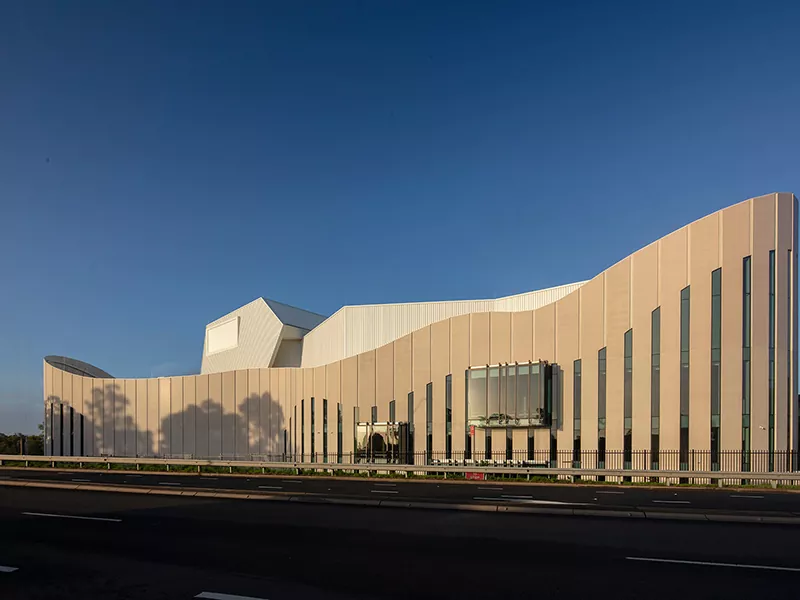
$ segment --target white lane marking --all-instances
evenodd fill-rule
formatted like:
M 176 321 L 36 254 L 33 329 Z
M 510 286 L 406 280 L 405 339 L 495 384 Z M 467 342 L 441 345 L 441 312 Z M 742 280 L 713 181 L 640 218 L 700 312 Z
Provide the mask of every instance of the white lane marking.
M 90 480 L 86 479 L 76 479 L 74 478 L 70 481 L 77 482 L 90 482 Z
M 293 483 L 300 484 L 303 482 L 299 480 L 281 480 L 282 483 Z
M 654 500 L 651 502 L 655 503 L 670 504 L 690 504 L 690 501 L 680 500 Z
M 121 522 L 121 519 L 110 518 L 92 517 L 73 515 L 67 515 L 33 512 L 23 512 L 22 515 L 55 518 L 59 518 L 83 520 L 101 521 L 110 522 Z
M 599 494 L 607 494 L 622 495 L 625 493 L 621 491 L 597 491 L 594 493 Z
M 765 497 L 761 495 L 739 495 L 733 494 L 735 495 L 730 495 L 731 498 L 739 498 L 758 499 L 762 499 Z
M 676 559 L 668 559 L 645 557 L 626 557 L 626 560 L 648 562 L 697 565 L 706 566 L 743 568 L 752 569 L 781 571 L 800 572 L 800 568 L 783 567 L 767 565 L 754 565 L 748 564 L 728 563 L 701 561 L 684 560 Z
M 503 491 L 503 487 L 478 487 L 477 489 L 479 490 L 490 491 Z
M 159 485 L 174 486 L 178 486 L 182 485 L 180 483 L 168 482 L 159 482 Z
M 283 489 L 283 487 L 279 486 L 258 486 L 259 489 L 264 489 L 279 490 Z
M 585 503 L 567 502 L 547 500 L 540 500 L 504 497 L 479 497 L 473 497 L 474 500 L 502 502 L 513 502 L 525 504 L 550 505 L 577 506 L 582 506 L 589 505 L 592 503 Z
M 15 567 L 1 566 L 0 567 L 0 573 L 10 573 L 18 570 L 19 569 Z
M 392 494 L 396 494 L 400 492 L 393 490 L 371 490 L 371 493 L 379 493 Z
M 530 495 L 503 495 L 500 497 L 510 499 L 531 499 L 534 497 Z
M 377 486 L 394 487 L 398 484 L 394 483 L 376 483 L 373 485 Z
M 265 600 L 267 599 L 253 597 L 228 594 L 212 592 L 203 592 L 195 596 L 195 598 L 198 598 L 210 600 Z

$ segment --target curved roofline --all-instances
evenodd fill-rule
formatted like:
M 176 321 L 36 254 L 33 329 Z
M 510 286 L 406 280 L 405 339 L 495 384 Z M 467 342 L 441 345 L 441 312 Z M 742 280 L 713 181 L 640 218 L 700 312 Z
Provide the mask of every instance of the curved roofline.
M 53 355 L 47 355 L 44 359 L 47 364 L 66 372 L 92 378 L 96 378 L 113 379 L 114 377 L 105 371 L 88 363 L 70 357 Z

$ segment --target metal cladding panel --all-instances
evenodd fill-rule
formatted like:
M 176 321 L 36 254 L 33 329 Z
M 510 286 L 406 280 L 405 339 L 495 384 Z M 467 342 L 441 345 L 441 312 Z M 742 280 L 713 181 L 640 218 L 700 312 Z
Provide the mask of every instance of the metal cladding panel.
M 250 368 L 269 367 L 275 357 L 284 325 L 261 297 L 207 325 L 201 368 L 201 374 L 224 372 Z M 208 330 L 218 325 L 238 318 L 238 346 L 208 355 Z
M 302 367 L 319 366 L 376 349 L 424 327 L 451 317 L 467 314 L 497 312 L 515 312 L 533 310 L 556 301 L 581 287 L 584 281 L 498 299 L 353 306 L 344 307 L 304 337 Z

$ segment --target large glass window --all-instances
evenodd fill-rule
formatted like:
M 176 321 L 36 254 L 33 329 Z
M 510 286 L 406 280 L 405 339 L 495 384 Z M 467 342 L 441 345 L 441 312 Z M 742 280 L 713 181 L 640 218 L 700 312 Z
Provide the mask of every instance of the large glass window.
M 623 408 L 624 412 L 623 419 L 623 430 L 624 434 L 623 443 L 623 468 L 628 469 L 632 468 L 632 329 L 629 329 L 624 335 L 624 375 Z
M 716 269 L 712 273 L 711 332 L 711 435 L 711 470 L 720 470 L 720 416 L 721 402 L 720 398 L 721 388 L 721 269 Z
M 464 459 L 472 459 L 472 434 L 471 436 L 472 427 L 470 424 L 470 420 L 472 417 L 472 409 L 470 408 L 471 382 L 471 370 L 465 370 L 465 413 L 467 417 L 465 424 L 464 439 Z
M 768 441 L 769 457 L 769 471 L 774 471 L 775 429 L 775 317 L 776 305 L 775 284 L 776 280 L 775 265 L 775 250 L 770 250 L 769 255 L 769 334 L 768 332 L 769 344 L 768 391 L 769 417 Z
M 541 375 L 542 368 L 540 364 L 534 364 L 530 366 L 530 381 L 529 402 L 525 404 L 520 415 L 521 419 L 529 416 L 536 419 L 544 420 L 546 415 L 545 404 L 542 382 L 543 378 Z
M 342 411 L 342 407 L 341 403 L 337 403 L 337 462 L 342 463 L 343 445 L 343 428 Z
M 445 445 L 446 459 L 452 459 L 452 375 L 448 374 L 446 377 L 445 386 L 445 424 L 446 428 L 445 435 Z
M 681 470 L 688 470 L 689 454 L 689 406 L 690 380 L 689 376 L 690 354 L 690 287 L 686 286 L 681 292 L 680 327 L 680 420 L 679 461 Z
M 659 468 L 660 438 L 660 307 L 658 307 L 651 313 L 651 468 L 655 469 Z
M 792 372 L 792 347 L 793 341 L 792 320 L 792 274 L 793 270 L 792 259 L 792 250 L 788 250 L 787 277 L 787 314 L 786 318 L 787 330 L 787 401 L 786 424 L 786 448 L 787 456 L 791 456 L 791 424 L 792 406 L 794 406 L 794 401 L 791 382 Z M 790 461 L 785 468 L 794 468 L 794 462 Z
M 529 418 L 529 396 L 530 374 L 531 366 L 527 365 L 520 365 L 517 367 L 516 386 L 516 420 L 521 420 Z
M 510 419 L 514 419 L 516 416 L 516 397 L 517 375 L 518 366 L 514 365 L 510 365 L 507 370 L 505 402 L 502 407 L 501 416 L 502 421 L 508 423 Z
M 468 420 L 473 421 L 487 416 L 486 389 L 487 384 L 486 379 L 487 373 L 485 369 L 473 369 L 467 371 L 468 383 L 467 389 L 468 403 Z
M 310 446 L 311 462 L 316 462 L 315 449 L 315 400 L 313 396 L 310 400 Z
M 426 386 L 426 457 L 429 462 L 431 460 L 433 451 L 433 407 L 432 386 L 432 382 L 429 382 Z
M 327 399 L 323 399 L 323 462 L 328 463 L 328 403 Z
M 413 459 L 415 450 L 414 437 L 414 395 L 413 391 L 408 393 L 407 401 L 408 427 L 408 437 L 409 451 L 410 455 L 408 464 L 415 464 L 409 461 Z
M 486 416 L 490 419 L 495 420 L 499 419 L 499 406 L 500 388 L 499 367 L 489 367 L 488 388 L 488 403 Z
M 743 310 L 742 343 L 742 358 L 743 362 L 742 369 L 742 471 L 750 471 L 751 419 L 751 337 L 751 256 L 743 258 Z
M 579 469 L 581 462 L 581 360 L 579 359 L 574 361 L 573 372 L 573 466 Z
M 598 350 L 598 391 L 597 395 L 598 399 L 598 468 L 605 468 L 606 450 L 606 392 L 607 388 L 606 383 L 606 349 L 605 347 Z

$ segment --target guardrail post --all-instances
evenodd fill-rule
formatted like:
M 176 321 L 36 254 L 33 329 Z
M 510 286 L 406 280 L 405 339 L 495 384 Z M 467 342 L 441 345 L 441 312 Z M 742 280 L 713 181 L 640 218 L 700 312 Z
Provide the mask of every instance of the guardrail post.
M 137 462 L 135 466 L 137 471 L 141 470 L 140 469 L 140 466 L 138 462 Z
M 201 472 L 201 466 L 199 463 L 197 466 L 197 473 L 200 474 Z
M 107 470 L 110 470 L 111 468 L 111 463 L 109 462 L 107 462 Z
M 167 462 L 166 467 L 167 472 L 171 471 L 170 470 L 170 466 Z

